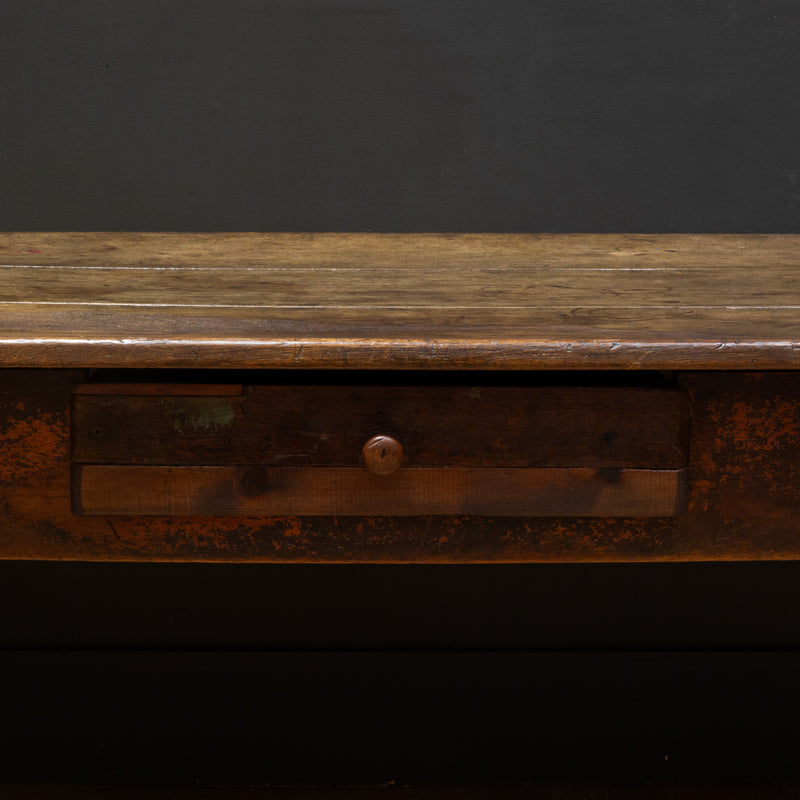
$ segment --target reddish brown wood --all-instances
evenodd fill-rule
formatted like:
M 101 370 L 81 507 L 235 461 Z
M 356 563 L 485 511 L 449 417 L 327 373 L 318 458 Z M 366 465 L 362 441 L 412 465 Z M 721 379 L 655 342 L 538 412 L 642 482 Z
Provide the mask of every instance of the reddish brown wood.
M 87 381 L 82 371 L 10 370 L 0 371 L 0 556 L 4 558 L 185 561 L 389 562 L 658 561 L 773 559 L 800 559 L 800 539 L 797 510 L 800 506 L 800 373 L 679 373 L 674 377 L 691 398 L 692 434 L 688 468 L 688 500 L 686 512 L 674 517 L 628 519 L 616 518 L 501 517 L 462 515 L 413 517 L 173 516 L 79 516 L 72 513 L 69 398 L 72 385 Z
M 361 467 L 363 444 L 374 435 L 394 436 L 403 446 L 403 465 L 417 467 L 590 467 L 678 469 L 686 465 L 689 436 L 688 393 L 677 389 L 628 386 L 526 386 L 524 380 L 517 385 L 487 386 L 477 379 L 474 384 L 392 385 L 247 385 L 241 397 L 209 396 L 170 396 L 168 386 L 149 396 L 127 396 L 117 387 L 107 394 L 76 394 L 73 403 L 73 460 L 83 463 Z M 620 382 L 635 384 L 635 376 Z
M 362 449 L 362 455 L 366 468 L 371 472 L 377 475 L 388 475 L 394 472 L 401 466 L 403 459 L 403 449 L 402 444 L 392 437 L 384 435 L 377 435 L 372 437 L 367 441 Z
M 73 505 L 77 513 L 113 515 L 214 515 L 237 516 L 283 515 L 400 516 L 471 514 L 504 517 L 524 516 L 531 517 L 670 517 L 685 509 L 686 470 L 552 469 L 505 469 L 497 468 L 401 469 L 391 475 L 375 474 L 359 468 L 300 468 L 170 467 L 98 465 L 78 465 L 73 475 Z

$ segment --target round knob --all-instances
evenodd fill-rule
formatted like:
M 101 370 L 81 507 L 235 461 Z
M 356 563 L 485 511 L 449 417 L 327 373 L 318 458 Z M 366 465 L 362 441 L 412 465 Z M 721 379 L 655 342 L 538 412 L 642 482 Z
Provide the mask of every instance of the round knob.
M 362 454 L 366 468 L 374 474 L 385 475 L 392 473 L 401 465 L 403 457 L 403 449 L 401 444 L 394 438 L 384 435 L 376 435 L 369 439 L 362 448 Z

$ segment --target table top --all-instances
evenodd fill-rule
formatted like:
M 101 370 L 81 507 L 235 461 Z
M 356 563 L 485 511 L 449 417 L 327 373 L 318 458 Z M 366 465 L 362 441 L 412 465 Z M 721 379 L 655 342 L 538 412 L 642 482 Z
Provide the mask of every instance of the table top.
M 415 369 L 775 369 L 800 367 L 800 235 L 511 234 L 239 233 L 0 233 L 0 365 L 24 367 L 121 367 Z

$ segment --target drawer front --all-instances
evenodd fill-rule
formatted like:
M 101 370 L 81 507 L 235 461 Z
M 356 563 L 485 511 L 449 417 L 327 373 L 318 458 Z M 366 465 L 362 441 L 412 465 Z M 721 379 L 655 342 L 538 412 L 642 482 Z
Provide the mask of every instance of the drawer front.
M 685 507 L 689 428 L 688 398 L 681 390 L 632 387 L 512 386 L 332 386 L 140 384 L 85 384 L 75 387 L 72 408 L 73 511 L 82 514 L 341 515 L 392 515 L 467 514 L 497 516 L 673 516 Z

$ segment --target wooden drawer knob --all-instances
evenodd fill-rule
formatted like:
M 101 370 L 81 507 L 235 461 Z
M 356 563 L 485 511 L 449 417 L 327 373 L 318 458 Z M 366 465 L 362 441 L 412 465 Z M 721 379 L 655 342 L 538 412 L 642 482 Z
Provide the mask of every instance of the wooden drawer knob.
M 366 468 L 374 474 L 387 475 L 393 472 L 401 465 L 403 457 L 403 449 L 401 444 L 394 438 L 384 435 L 376 435 L 369 439 L 362 448 L 362 454 Z

